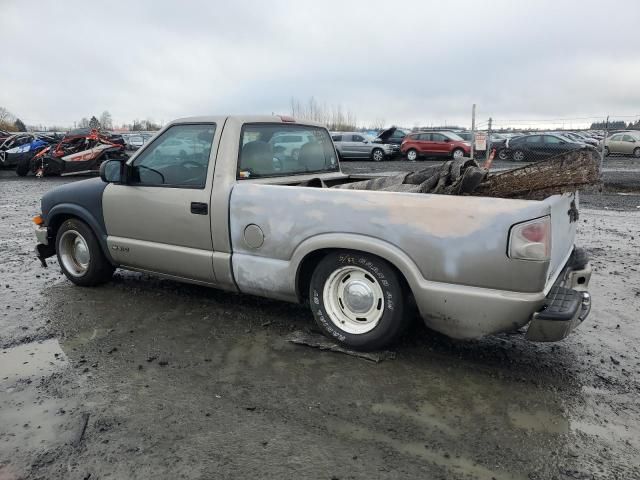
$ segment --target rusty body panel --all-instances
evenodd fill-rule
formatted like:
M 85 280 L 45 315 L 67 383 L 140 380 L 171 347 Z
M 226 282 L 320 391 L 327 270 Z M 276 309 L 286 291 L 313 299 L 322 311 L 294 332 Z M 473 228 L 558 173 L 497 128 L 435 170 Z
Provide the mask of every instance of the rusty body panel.
M 296 276 L 300 264 L 306 255 L 319 249 L 334 248 L 361 250 L 378 255 L 396 266 L 408 281 L 422 315 L 432 328 L 456 338 L 472 338 L 500 331 L 515 329 L 527 323 L 532 315 L 544 302 L 546 288 L 556 265 L 562 265 L 562 258 L 552 259 L 554 268 L 549 269 L 550 263 L 509 259 L 506 250 L 509 230 L 513 224 L 550 214 L 552 206 L 570 201 L 569 196 L 557 196 L 553 202 L 547 202 L 370 191 L 324 189 L 242 182 L 232 188 L 229 213 L 230 236 L 232 245 L 234 277 L 241 291 L 295 302 L 301 293 L 296 291 Z M 264 235 L 264 242 L 257 248 L 248 245 L 245 238 L 246 225 L 258 225 Z

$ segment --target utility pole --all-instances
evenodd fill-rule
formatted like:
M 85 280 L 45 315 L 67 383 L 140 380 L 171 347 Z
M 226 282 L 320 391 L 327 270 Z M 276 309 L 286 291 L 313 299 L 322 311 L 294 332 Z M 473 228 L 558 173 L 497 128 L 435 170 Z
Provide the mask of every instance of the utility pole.
M 471 138 L 470 157 L 473 161 L 474 158 L 475 144 L 475 134 L 476 128 L 475 124 L 476 110 L 476 104 L 473 104 L 472 109 L 472 119 L 471 128 L 472 132 Z
M 485 161 L 489 162 L 488 161 L 490 156 L 491 144 L 491 138 L 492 122 L 492 118 L 490 117 L 488 121 L 488 129 L 487 133 L 486 144 Z
M 608 136 L 609 120 L 609 116 L 607 116 L 605 125 L 604 134 L 602 142 L 602 147 L 600 163 L 600 175 L 602 175 L 602 170 L 605 156 L 606 142 Z

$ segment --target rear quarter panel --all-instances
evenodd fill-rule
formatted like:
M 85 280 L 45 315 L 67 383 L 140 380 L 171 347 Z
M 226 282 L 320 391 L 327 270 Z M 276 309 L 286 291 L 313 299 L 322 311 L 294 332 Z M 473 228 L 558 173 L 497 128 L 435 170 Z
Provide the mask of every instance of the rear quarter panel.
M 507 255 L 508 233 L 513 224 L 548 214 L 550 206 L 544 202 L 487 198 L 371 191 L 343 190 L 271 185 L 240 182 L 232 190 L 230 202 L 230 234 L 233 251 L 233 265 L 237 283 L 242 291 L 270 296 L 269 291 L 281 292 L 276 297 L 284 298 L 291 295 L 291 272 L 296 270 L 290 263 L 300 246 L 314 237 L 328 234 L 345 236 L 345 248 L 350 248 L 346 237 L 357 236 L 375 243 L 384 242 L 411 259 L 425 280 L 520 292 L 540 292 L 544 289 L 549 262 L 535 262 L 509 259 Z M 244 239 L 244 229 L 251 224 L 258 225 L 264 234 L 264 243 L 258 248 L 251 248 Z

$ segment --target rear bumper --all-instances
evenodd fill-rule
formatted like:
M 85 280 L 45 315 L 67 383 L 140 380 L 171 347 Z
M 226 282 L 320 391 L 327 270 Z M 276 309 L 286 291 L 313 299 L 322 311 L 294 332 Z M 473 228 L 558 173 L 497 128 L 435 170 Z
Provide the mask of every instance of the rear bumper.
M 586 318 L 590 310 L 590 297 L 583 295 L 587 290 L 591 274 L 591 267 L 582 249 L 575 249 L 554 284 L 554 288 L 558 287 L 576 291 L 581 299 L 579 311 L 573 311 L 570 318 L 557 318 L 552 325 L 544 314 L 550 303 L 547 293 L 551 294 L 552 288 L 549 292 L 525 293 L 439 283 L 425 281 L 412 287 L 418 308 L 427 326 L 450 337 L 460 339 L 473 339 L 497 333 L 516 330 L 530 324 L 526 338 L 532 341 L 557 341 L 563 339 Z
M 562 272 L 545 298 L 545 305 L 538 311 L 533 314 L 526 335 L 526 340 L 544 342 L 558 341 L 565 338 L 588 317 L 591 309 L 591 297 L 587 290 L 590 281 L 592 270 L 587 254 L 584 250 L 576 248 L 573 252 Z

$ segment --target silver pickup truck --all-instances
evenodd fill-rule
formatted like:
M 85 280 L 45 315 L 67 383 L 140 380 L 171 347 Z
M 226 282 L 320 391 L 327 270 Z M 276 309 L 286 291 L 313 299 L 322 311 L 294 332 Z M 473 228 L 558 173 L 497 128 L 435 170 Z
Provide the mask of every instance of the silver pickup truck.
M 586 290 L 592 273 L 585 251 L 574 247 L 577 219 L 577 194 L 557 195 L 538 201 L 329 188 L 362 179 L 343 174 L 329 132 L 322 126 L 285 117 L 244 116 L 217 116 L 180 119 L 169 124 L 127 161 L 111 160 L 101 164 L 101 177 L 56 187 L 42 197 L 41 214 L 36 217 L 37 255 L 43 263 L 55 254 L 66 277 L 77 285 L 92 286 L 108 281 L 117 267 L 237 292 L 309 304 L 315 320 L 324 333 L 350 349 L 379 349 L 397 338 L 415 315 L 415 306 L 429 328 L 458 339 L 469 339 L 527 327 L 526 338 L 536 341 L 557 341 L 567 336 L 590 312 L 590 298 Z M 292 147 L 289 137 L 305 139 Z

